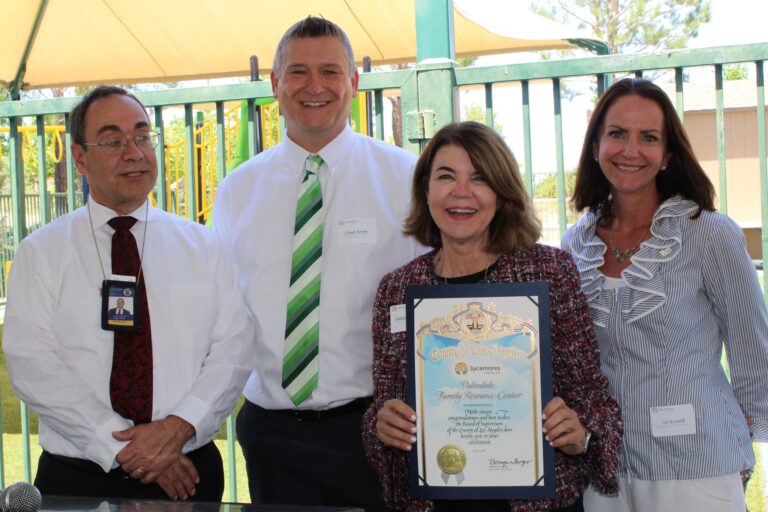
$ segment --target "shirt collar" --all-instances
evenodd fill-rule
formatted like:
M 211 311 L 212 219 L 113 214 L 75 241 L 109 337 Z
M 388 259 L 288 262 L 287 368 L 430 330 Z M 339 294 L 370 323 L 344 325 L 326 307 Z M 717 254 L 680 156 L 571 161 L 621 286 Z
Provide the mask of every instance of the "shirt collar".
M 92 195 L 88 196 L 88 205 L 90 216 L 94 229 L 98 230 L 108 223 L 108 221 L 114 217 L 119 216 L 119 214 L 110 208 L 99 203 L 93 199 Z M 157 213 L 151 205 L 147 205 L 148 198 L 143 204 L 127 215 L 138 219 L 138 222 L 144 222 L 146 216 L 148 222 L 155 220 Z M 148 212 L 145 208 L 149 208 Z
M 339 167 L 347 153 L 351 150 L 355 140 L 355 133 L 347 123 L 340 134 L 316 153 L 309 152 L 300 146 L 284 134 L 283 142 L 290 168 L 295 172 L 298 177 L 303 176 L 303 165 L 307 155 L 316 154 L 320 155 L 332 176 L 338 166 Z

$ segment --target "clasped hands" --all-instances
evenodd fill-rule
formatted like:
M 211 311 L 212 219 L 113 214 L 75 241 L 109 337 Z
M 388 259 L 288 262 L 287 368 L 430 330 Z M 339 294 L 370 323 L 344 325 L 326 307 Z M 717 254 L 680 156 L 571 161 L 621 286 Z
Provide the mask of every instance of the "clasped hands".
M 125 473 L 145 484 L 157 483 L 171 499 L 185 499 L 195 494 L 195 486 L 199 481 L 199 475 L 192 461 L 181 452 L 185 443 L 194 436 L 195 432 L 191 424 L 179 417 L 171 415 L 164 419 L 138 425 L 112 434 L 115 440 L 129 442 L 117 455 L 116 459 Z
M 587 430 L 580 422 L 575 411 L 567 406 L 560 397 L 554 397 L 545 407 L 542 412 L 543 428 L 547 440 L 551 446 L 569 455 L 577 455 L 582 453 L 584 447 Z M 416 440 L 416 415 L 414 410 L 400 399 L 391 399 L 384 403 L 383 407 L 378 411 L 375 425 L 378 438 L 385 445 L 406 451 L 410 451 Z

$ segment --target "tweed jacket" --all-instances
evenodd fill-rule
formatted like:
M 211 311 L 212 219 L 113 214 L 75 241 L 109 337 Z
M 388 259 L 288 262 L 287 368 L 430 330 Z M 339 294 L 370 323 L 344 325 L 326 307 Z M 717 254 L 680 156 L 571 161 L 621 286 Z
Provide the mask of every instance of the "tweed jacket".
M 553 394 L 562 398 L 568 406 L 576 411 L 582 424 L 594 434 L 586 455 L 569 456 L 556 449 L 555 471 L 557 498 L 550 500 L 519 500 L 510 502 L 510 511 L 543 511 L 567 506 L 576 500 L 590 482 L 603 492 L 612 493 L 616 488 L 615 476 L 618 464 L 623 426 L 617 401 L 607 391 L 607 381 L 600 371 L 599 350 L 585 297 L 581 291 L 576 267 L 568 253 L 555 248 L 536 244 L 533 248 L 502 255 L 487 277 L 487 281 L 497 283 L 543 281 L 549 284 L 551 323 Z M 433 503 L 414 499 L 409 493 L 407 452 L 384 446 L 377 437 L 375 427 L 376 415 L 386 401 L 393 398 L 406 399 L 407 379 L 406 332 L 390 333 L 390 307 L 404 302 L 406 287 L 412 285 L 441 284 L 443 280 L 434 273 L 433 261 L 437 251 L 432 251 L 385 276 L 380 283 L 373 308 L 373 355 L 374 400 L 363 419 L 362 435 L 367 458 L 380 477 L 387 507 L 412 512 L 433 510 Z

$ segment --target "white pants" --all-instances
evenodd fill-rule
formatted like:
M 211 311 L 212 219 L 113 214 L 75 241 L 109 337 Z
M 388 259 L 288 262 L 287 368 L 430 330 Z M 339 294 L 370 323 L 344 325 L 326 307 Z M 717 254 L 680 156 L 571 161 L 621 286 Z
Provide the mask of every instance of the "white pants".
M 597 493 L 591 485 L 584 494 L 584 512 L 745 512 L 746 508 L 741 476 L 737 473 L 732 475 L 690 480 L 669 480 L 655 481 L 619 478 L 619 496 L 604 496 Z

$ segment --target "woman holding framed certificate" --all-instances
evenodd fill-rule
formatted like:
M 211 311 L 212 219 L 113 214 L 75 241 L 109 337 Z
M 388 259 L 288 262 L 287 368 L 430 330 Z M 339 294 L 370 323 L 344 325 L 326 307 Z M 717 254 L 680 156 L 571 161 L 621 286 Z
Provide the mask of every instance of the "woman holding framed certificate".
M 374 400 L 363 420 L 363 439 L 369 461 L 379 475 L 387 506 L 393 510 L 424 511 L 432 510 L 581 511 L 581 495 L 589 483 L 606 492 L 615 491 L 615 473 L 621 444 L 622 424 L 617 402 L 607 391 L 607 381 L 600 371 L 597 345 L 585 298 L 580 290 L 576 268 L 567 252 L 537 244 L 541 227 L 529 203 L 515 159 L 501 137 L 490 128 L 475 122 L 462 122 L 443 127 L 428 144 L 415 167 L 410 214 L 405 224 L 405 232 L 434 250 L 385 276 L 379 286 L 373 312 L 374 362 Z M 522 499 L 512 494 L 494 500 L 466 501 L 472 495 L 461 496 L 462 469 L 467 465 L 462 449 L 448 444 L 436 455 L 447 484 L 455 487 L 454 499 L 417 499 L 409 485 L 409 453 L 416 442 L 419 422 L 414 406 L 405 403 L 409 377 L 407 339 L 403 308 L 407 288 L 422 285 L 440 285 L 461 283 L 543 283 L 550 309 L 546 327 L 550 330 L 553 398 L 535 411 L 534 417 L 543 424 L 544 441 L 554 448 L 553 498 Z M 458 375 L 486 374 L 488 378 L 460 379 L 468 394 L 478 397 L 490 396 L 495 385 L 494 376 L 500 372 L 496 365 L 476 366 L 460 360 L 450 368 Z M 493 312 L 473 304 L 466 328 L 480 330 Z M 479 418 L 452 419 L 457 430 L 471 423 L 475 432 L 489 427 L 490 412 Z M 486 456 L 491 470 L 499 471 L 526 461 L 508 460 L 490 453 Z M 493 411 L 496 431 L 511 430 L 512 420 Z M 453 395 L 441 389 L 440 394 L 448 403 Z
M 714 211 L 715 190 L 696 158 L 674 106 L 662 89 L 645 79 L 625 78 L 612 85 L 600 99 L 590 120 L 577 173 L 573 204 L 588 213 L 564 235 L 563 245 L 575 258 L 600 345 L 603 369 L 622 408 L 625 423 L 624 446 L 619 465 L 619 496 L 604 497 L 590 490 L 585 495 L 585 508 L 594 511 L 626 512 L 652 510 L 662 512 L 690 511 L 744 512 L 745 504 L 740 473 L 755 465 L 750 432 L 756 440 L 768 441 L 768 312 L 740 228 L 731 219 Z M 727 351 L 731 382 L 720 362 L 724 345 Z

